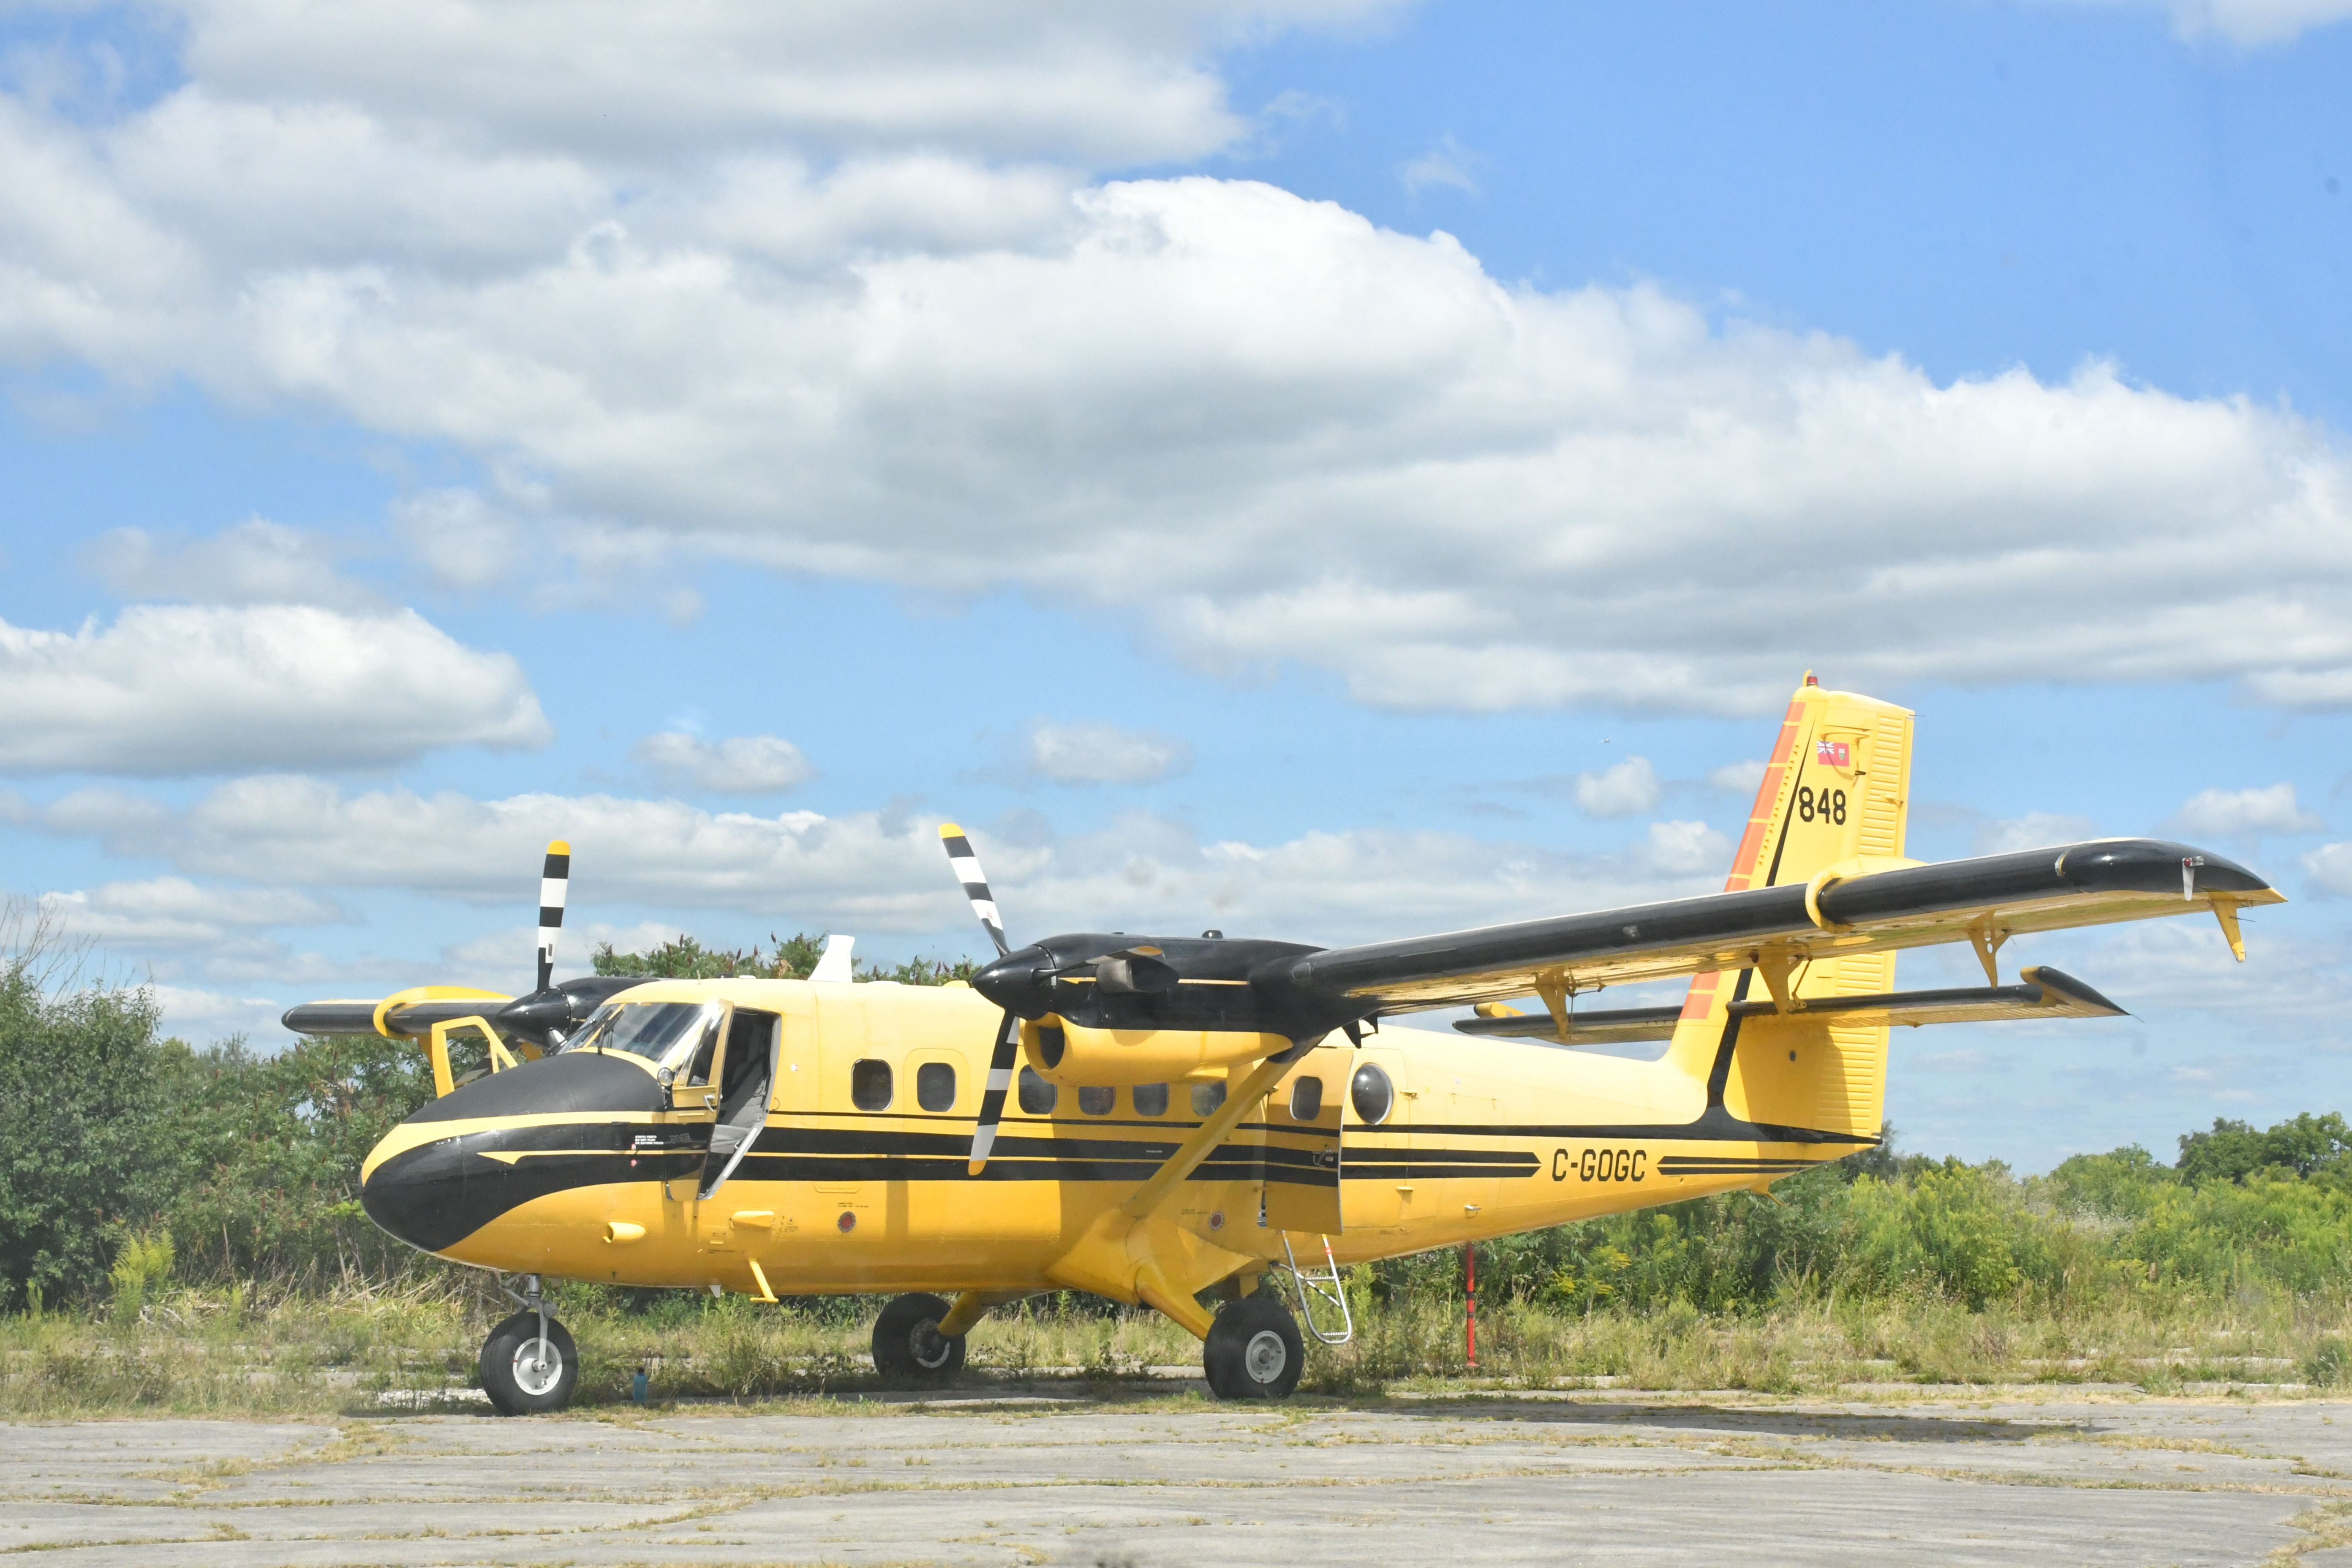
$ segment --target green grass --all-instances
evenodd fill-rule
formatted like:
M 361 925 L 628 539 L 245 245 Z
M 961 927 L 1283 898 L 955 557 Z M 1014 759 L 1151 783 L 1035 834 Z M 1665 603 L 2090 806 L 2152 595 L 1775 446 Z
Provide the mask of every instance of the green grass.
M 1495 1304 L 1482 1318 L 1477 1371 L 1465 1365 L 1460 1302 L 1433 1299 L 1361 1307 L 1356 1342 L 1338 1350 L 1312 1345 L 1306 1390 L 1354 1400 L 1476 1385 L 1502 1389 L 1741 1390 L 1816 1394 L 1902 1386 L 2098 1384 L 2166 1394 L 2199 1387 L 2298 1384 L 2309 1394 L 2340 1393 L 2352 1379 L 2352 1308 L 2306 1298 L 2249 1295 L 2224 1303 L 2151 1300 L 2059 1316 L 1933 1301 L 1796 1302 L 1759 1313 L 1708 1315 L 1680 1302 L 1645 1316 L 1617 1310 L 1579 1315 L 1532 1303 Z M 391 1402 L 428 1407 L 475 1384 L 475 1354 L 490 1324 L 513 1309 L 473 1276 L 339 1292 L 259 1297 L 240 1289 L 169 1289 L 150 1296 L 137 1317 L 79 1310 L 0 1318 L 0 1418 L 47 1418 L 141 1413 L 238 1415 L 382 1411 Z M 592 1287 L 565 1286 L 552 1303 L 583 1348 L 582 1407 L 625 1405 L 633 1373 L 645 1367 L 654 1399 L 769 1400 L 882 1391 L 866 1353 L 874 1300 L 774 1306 L 678 1294 L 634 1299 Z M 1107 1389 L 1153 1366 L 1197 1366 L 1198 1346 L 1156 1313 L 1060 1309 L 1047 1298 L 994 1314 L 971 1334 L 974 1383 L 1075 1374 Z

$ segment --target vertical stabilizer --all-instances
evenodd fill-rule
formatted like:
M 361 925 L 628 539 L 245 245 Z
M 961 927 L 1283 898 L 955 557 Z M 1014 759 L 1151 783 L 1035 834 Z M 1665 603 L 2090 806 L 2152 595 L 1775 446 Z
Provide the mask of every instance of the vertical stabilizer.
M 1882 1124 L 1887 1030 L 1885 1025 L 1834 1025 L 1804 1016 L 1806 997 L 1876 994 L 1893 987 L 1894 953 L 1853 954 L 1803 964 L 1768 945 L 1750 954 L 1748 967 L 1694 977 L 1668 1057 L 1707 1084 L 1709 1104 L 1741 1121 L 1874 1139 Z M 1912 712 L 1866 696 L 1822 689 L 1810 677 L 1793 696 L 1768 763 L 1725 889 L 1807 885 L 1827 874 L 1884 868 L 1903 857 L 1914 724 Z M 1732 1017 L 1732 1003 L 1769 1000 L 1779 1005 L 1775 1014 Z

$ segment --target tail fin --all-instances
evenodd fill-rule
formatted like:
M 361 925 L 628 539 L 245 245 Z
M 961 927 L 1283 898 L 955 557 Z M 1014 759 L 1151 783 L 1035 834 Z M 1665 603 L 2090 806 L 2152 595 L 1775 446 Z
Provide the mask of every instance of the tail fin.
M 1882 1129 L 1887 1031 L 1885 1025 L 1834 1026 L 1797 1014 L 1733 1018 L 1729 1004 L 1779 992 L 1797 997 L 1874 994 L 1892 989 L 1894 953 L 1852 954 L 1782 971 L 1770 952 L 1759 951 L 1749 969 L 1699 974 L 1691 984 L 1669 1053 L 1685 1070 L 1706 1079 L 1710 1113 L 1772 1127 L 1799 1128 L 1874 1141 Z M 1904 851 L 1913 733 L 1912 712 L 1866 696 L 1822 689 L 1810 674 L 1792 700 L 1767 767 L 1725 890 L 1809 884 L 1820 873 L 1855 860 L 1899 859 Z

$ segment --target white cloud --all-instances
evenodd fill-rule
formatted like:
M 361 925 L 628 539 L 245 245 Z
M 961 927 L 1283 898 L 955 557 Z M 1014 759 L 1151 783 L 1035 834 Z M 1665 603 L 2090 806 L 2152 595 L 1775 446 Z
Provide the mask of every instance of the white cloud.
M 466 591 L 484 590 L 519 574 L 527 563 L 522 527 L 511 515 L 491 505 L 477 492 L 462 489 L 438 489 L 408 498 L 394 509 L 393 531 L 437 585 Z
M 1650 824 L 1647 833 L 1647 860 L 1660 871 L 1678 875 L 1722 874 L 1729 870 L 1733 847 L 1727 837 L 1701 822 L 1678 820 Z
M 965 146 L 997 155 L 1052 153 L 1112 163 L 1194 157 L 1225 144 L 1244 129 L 1224 103 L 1223 85 L 1201 58 L 1205 47 L 1290 26 L 1350 21 L 1392 6 L 1382 0 L 1134 0 L 1072 7 L 1038 0 L 976 7 L 939 0 L 895 0 L 845 6 L 702 5 L 656 12 L 610 0 L 487 5 L 454 0 L 425 12 L 388 0 L 182 0 L 189 73 L 227 93 L 261 98 L 297 81 L 320 102 L 354 104 L 395 125 L 427 126 L 451 139 L 526 146 L 583 146 L 648 160 L 710 147 L 791 140 L 824 146 Z
M 2324 894 L 2352 897 L 2352 842 L 2326 845 L 2303 856 L 2302 864 L 2314 887 Z
M 1594 817 L 1612 818 L 1640 815 L 1654 809 L 1660 795 L 1660 784 L 1651 763 L 1644 758 L 1633 755 L 1602 772 L 1579 773 L 1576 784 L 1576 797 L 1580 807 Z
M 2179 33 L 2190 39 L 2215 34 L 2242 47 L 2288 43 L 2307 30 L 2352 19 L 2352 0 L 2074 0 L 2078 3 L 2141 5 L 2168 13 Z
M 2192 836 L 2240 837 L 2265 835 L 2297 835 L 2325 831 L 2326 823 L 2299 805 L 2294 784 L 2283 783 L 2270 786 L 2232 791 L 2208 788 L 2186 802 L 2165 826 L 2168 830 Z
M 1471 170 L 1481 159 L 1459 146 L 1449 133 L 1427 152 L 1402 164 L 1397 174 L 1408 195 L 1416 198 L 1431 187 L 1450 188 L 1472 195 L 1478 194 L 1480 186 Z
M 150 879 L 110 883 L 91 889 L 47 893 L 38 900 L 40 911 L 71 937 L 90 939 L 110 951 L 152 948 L 217 947 L 265 928 L 316 925 L 341 920 L 341 912 L 333 903 L 310 894 L 289 889 L 201 887 L 184 878 L 168 876 Z
M 489 801 L 394 789 L 349 795 L 316 778 L 277 777 L 234 780 L 185 809 L 96 789 L 21 814 L 29 825 L 100 840 L 111 853 L 159 858 L 191 874 L 236 874 L 299 886 L 398 889 L 478 903 L 531 907 L 542 844 L 562 836 L 574 846 L 571 909 L 590 917 L 620 904 L 759 914 L 813 930 L 979 936 L 939 850 L 935 822 L 898 814 L 714 814 L 674 801 L 525 795 Z M 1277 845 L 1201 841 L 1181 824 L 1138 813 L 1089 834 L 1058 836 L 1029 826 L 1002 837 L 976 828 L 973 836 L 1013 931 L 1023 941 L 1063 930 L 1225 930 L 1323 942 L 1371 940 L 1680 896 L 1706 889 L 1729 860 L 1729 843 L 1697 823 L 1654 824 L 1642 844 L 1618 854 L 1580 856 L 1439 833 L 1311 833 Z
M 1738 796 L 1752 798 L 1760 786 L 1768 766 L 1761 760 L 1749 760 L 1725 764 L 1709 771 L 1706 776 L 1707 784 L 1714 789 Z
M 1107 722 L 1039 723 L 1030 732 L 1028 763 L 1032 772 L 1065 784 L 1156 783 L 1181 772 L 1189 764 L 1190 750 L 1181 742 L 1152 732 L 1131 731 Z
M 1948 383 L 1835 338 L 1729 323 L 1646 286 L 1545 291 L 1497 282 L 1450 236 L 1408 237 L 1266 185 L 1202 177 L 1097 184 L 1089 171 L 1228 145 L 1239 132 L 1207 52 L 1243 31 L 1360 16 L 1354 0 L 1076 7 L 572 9 L 213 0 L 184 6 L 185 87 L 123 114 L 68 116 L 0 96 L 0 356 L 83 363 L 133 385 L 186 376 L 234 400 L 322 407 L 395 437 L 447 442 L 485 469 L 484 495 L 428 497 L 400 525 L 438 581 L 475 586 L 551 568 L 517 542 L 541 537 L 585 578 L 640 582 L 647 563 L 726 559 L 964 594 L 1027 587 L 1110 612 L 1205 668 L 1318 666 L 1379 704 L 1482 710 L 1567 702 L 1698 711 L 1774 711 L 1835 611 L 1839 683 L 2217 680 L 2273 707 L 2352 704 L 2352 465 L 2338 437 L 2279 407 L 2168 395 L 2095 363 L 2056 384 L 2020 372 Z M 2113 590 L 2087 605 L 2067 584 L 2094 569 Z
M 283 1037 L 278 1023 L 284 1005 L 271 999 L 152 982 L 145 986 L 158 1005 L 163 1033 L 201 1045 L 233 1035 Z
M 535 980 L 538 930 L 535 921 L 488 932 L 453 943 L 443 950 L 442 958 L 457 984 L 478 984 L 486 989 L 525 988 Z M 591 920 L 566 926 L 560 937 L 556 967 L 559 976 L 589 973 L 596 948 L 608 944 L 620 952 L 643 952 L 690 933 L 675 922 L 648 921 L 622 925 Z
M 673 731 L 649 735 L 638 742 L 632 754 L 660 774 L 675 787 L 688 786 L 719 794 L 755 795 L 779 793 L 808 780 L 814 773 L 796 746 L 775 735 L 732 737 L 713 743 L 692 734 Z
M 337 574 L 335 547 L 320 536 L 255 516 L 206 540 L 161 541 L 142 529 L 122 528 L 106 533 L 85 553 L 89 566 L 119 593 L 130 597 L 223 605 L 299 604 L 343 607 L 370 607 L 374 596 Z
M 83 772 L 159 774 L 259 767 L 383 765 L 447 745 L 530 746 L 544 743 L 552 732 L 514 659 L 464 647 L 410 610 L 353 616 L 310 605 L 257 605 L 238 607 L 139 605 L 124 610 L 111 626 L 63 633 L 0 626 L 0 679 L 10 697 L 0 714 L 0 773 Z
M 2209 1015 L 2212 1027 L 2224 1031 L 2285 1027 L 2333 1037 L 2326 1026 L 2340 1011 L 2340 998 L 2352 983 L 2352 957 L 2338 942 L 2302 937 L 2284 915 L 2256 909 L 2240 914 L 2248 959 L 2236 962 L 2215 921 L 2200 908 L 2173 918 L 2012 941 L 2000 954 L 2005 977 L 2025 964 L 2055 963 L 2153 1025 L 2188 1011 Z M 1981 984 L 1964 948 L 1947 952 L 1952 984 Z
M 1979 825 L 1974 837 L 1974 853 L 1980 855 L 1995 855 L 2082 842 L 2097 837 L 2096 823 L 2085 816 L 2062 814 L 2032 813 L 2019 818 L 1986 820 Z

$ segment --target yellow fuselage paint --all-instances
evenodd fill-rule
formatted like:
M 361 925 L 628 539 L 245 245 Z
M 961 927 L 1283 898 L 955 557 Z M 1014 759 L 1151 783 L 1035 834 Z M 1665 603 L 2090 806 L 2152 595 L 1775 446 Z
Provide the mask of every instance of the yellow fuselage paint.
M 1741 1073 L 1730 1073 L 1710 1114 L 1706 1062 L 1679 1040 L 1663 1059 L 1643 1061 L 1390 1026 L 1354 1047 L 1334 1035 L 1293 1064 L 1223 1147 L 1159 1210 L 1131 1224 L 1116 1212 L 1202 1119 L 1193 1091 L 1246 1076 L 1248 1064 L 1170 1085 L 1163 1114 L 1139 1114 L 1136 1089 L 1059 1090 L 1049 1114 L 1008 1103 L 996 1156 L 977 1179 L 964 1169 L 999 1013 L 969 989 L 740 980 L 647 984 L 628 1001 L 714 999 L 784 1020 L 775 1079 L 756 1151 L 710 1199 L 698 1198 L 698 1173 L 652 1180 L 639 1140 L 688 1137 L 715 1117 L 694 1092 L 672 1109 L 635 1112 L 526 1112 L 483 1120 L 413 1121 L 393 1131 L 369 1157 L 365 1179 L 403 1152 L 457 1138 L 509 1170 L 543 1158 L 593 1163 L 578 1184 L 513 1205 L 440 1252 L 469 1265 L 626 1284 L 803 1294 L 950 1289 L 1013 1292 L 1073 1285 L 1134 1300 L 1135 1267 L 1147 1258 L 1177 1290 L 1194 1291 L 1282 1256 L 1284 1203 L 1249 1162 L 1256 1148 L 1328 1149 L 1335 1124 L 1342 1154 L 1336 1223 L 1291 1231 L 1293 1246 L 1319 1252 L 1321 1232 L 1341 1263 L 1365 1261 L 1748 1186 L 1874 1141 L 1781 1142 L 1723 1136 L 1748 1115 Z M 1365 1125 L 1349 1102 L 1351 1076 L 1369 1063 L 1393 1084 L 1393 1108 L 1379 1125 Z M 887 1067 L 890 1100 L 877 1110 L 853 1100 L 856 1063 Z M 1297 1121 L 1301 1079 L 1321 1080 L 1318 1122 Z M 945 1068 L 953 1071 L 952 1100 L 932 1110 L 917 1103 L 926 1066 L 935 1104 Z M 594 1152 L 546 1152 L 572 1128 Z M 863 1098 L 872 1106 L 877 1069 L 866 1067 Z

